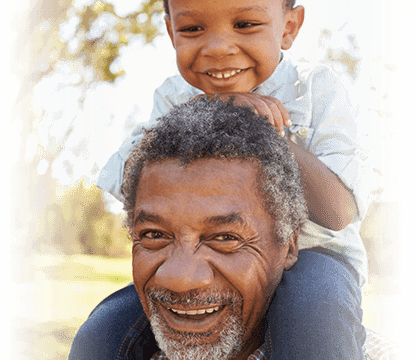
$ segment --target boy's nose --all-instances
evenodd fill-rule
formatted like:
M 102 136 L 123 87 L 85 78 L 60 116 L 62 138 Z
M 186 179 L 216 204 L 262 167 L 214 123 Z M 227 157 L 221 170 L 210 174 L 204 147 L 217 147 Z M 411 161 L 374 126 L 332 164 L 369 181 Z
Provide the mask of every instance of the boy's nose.
M 206 56 L 221 58 L 230 55 L 237 54 L 238 49 L 233 40 L 226 34 L 213 34 L 208 38 L 203 47 L 201 51 L 201 55 Z
M 178 248 L 177 247 L 172 254 L 157 270 L 154 276 L 155 285 L 168 289 L 175 292 L 183 292 L 208 287 L 212 284 L 214 278 L 214 274 L 210 264 L 205 259 L 194 253 Z

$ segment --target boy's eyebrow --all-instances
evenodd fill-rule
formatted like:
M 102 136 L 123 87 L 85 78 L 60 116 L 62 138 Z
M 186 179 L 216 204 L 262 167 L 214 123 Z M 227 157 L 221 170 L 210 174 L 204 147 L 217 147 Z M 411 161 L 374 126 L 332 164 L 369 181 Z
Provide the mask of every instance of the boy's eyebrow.
M 242 7 L 236 8 L 230 11 L 230 13 L 238 12 L 239 13 L 245 12 L 254 11 L 268 12 L 268 8 L 266 6 L 252 5 L 253 6 Z
M 254 11 L 259 11 L 267 13 L 269 9 L 265 6 L 253 5 L 252 6 L 242 7 L 236 7 L 231 9 L 228 13 L 228 15 L 235 13 L 240 13 Z M 204 15 L 204 13 L 196 10 L 184 10 L 175 14 L 175 17 L 198 15 Z

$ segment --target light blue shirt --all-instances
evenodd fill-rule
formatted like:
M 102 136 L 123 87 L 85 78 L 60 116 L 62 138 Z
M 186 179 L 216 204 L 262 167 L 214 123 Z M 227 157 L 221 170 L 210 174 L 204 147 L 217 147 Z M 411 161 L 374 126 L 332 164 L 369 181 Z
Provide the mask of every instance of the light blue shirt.
M 333 231 L 320 226 L 308 220 L 302 228 L 299 240 L 299 249 L 321 246 L 343 254 L 357 271 L 360 278 L 360 287 L 363 288 L 367 280 L 368 273 L 366 252 L 358 230 L 370 203 L 370 176 L 371 169 L 367 147 L 368 143 L 358 131 L 359 119 L 346 88 L 330 68 L 324 65 L 311 65 L 307 63 L 299 63 L 295 65 L 288 59 L 283 59 L 270 78 L 251 92 L 261 95 L 274 97 L 281 101 L 291 116 L 292 126 L 286 130 L 287 137 L 319 158 L 332 172 L 336 174 L 353 195 L 357 206 L 358 214 L 355 220 L 341 231 Z M 123 202 L 121 188 L 124 166 L 133 148 L 141 138 L 142 126 L 140 124 L 101 170 L 97 185 Z M 148 126 L 154 125 L 157 118 L 165 114 L 175 105 L 186 102 L 203 92 L 189 85 L 181 76 L 177 75 L 169 78 L 154 92 L 154 106 Z

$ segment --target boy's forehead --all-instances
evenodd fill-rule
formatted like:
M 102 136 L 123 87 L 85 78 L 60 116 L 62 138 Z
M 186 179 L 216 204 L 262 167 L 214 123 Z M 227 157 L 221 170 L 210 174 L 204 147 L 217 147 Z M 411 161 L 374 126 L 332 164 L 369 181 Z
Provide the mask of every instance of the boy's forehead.
M 247 1 L 241 0 L 219 0 L 227 5 L 231 5 L 238 6 L 239 3 L 245 2 Z M 286 7 L 286 5 L 289 0 L 266 0 L 264 1 L 269 2 L 274 4 L 277 2 L 282 4 L 282 7 Z M 179 2 L 182 0 L 163 0 L 167 9 L 165 10 L 168 10 L 171 5 L 175 4 L 175 1 Z M 202 2 L 199 0 L 194 0 L 193 2 L 196 6 Z M 256 1 L 254 1 L 256 0 L 252 1 L 253 5 L 254 5 Z

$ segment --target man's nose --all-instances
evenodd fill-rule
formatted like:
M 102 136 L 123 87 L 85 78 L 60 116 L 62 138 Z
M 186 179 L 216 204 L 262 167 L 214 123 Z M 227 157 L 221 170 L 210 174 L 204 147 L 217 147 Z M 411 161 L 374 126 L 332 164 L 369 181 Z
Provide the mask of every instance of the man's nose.
M 168 289 L 175 292 L 185 292 L 210 286 L 213 282 L 214 276 L 213 270 L 208 262 L 193 252 L 187 251 L 183 251 L 183 249 L 177 247 L 173 253 L 157 270 L 154 277 L 155 285 Z
M 229 55 L 233 55 L 237 53 L 238 49 L 232 37 L 231 37 L 226 33 L 215 33 L 209 36 L 208 35 L 203 47 L 201 51 L 201 55 L 210 57 L 221 58 Z

